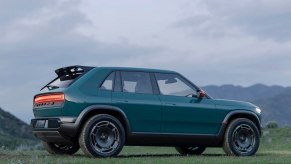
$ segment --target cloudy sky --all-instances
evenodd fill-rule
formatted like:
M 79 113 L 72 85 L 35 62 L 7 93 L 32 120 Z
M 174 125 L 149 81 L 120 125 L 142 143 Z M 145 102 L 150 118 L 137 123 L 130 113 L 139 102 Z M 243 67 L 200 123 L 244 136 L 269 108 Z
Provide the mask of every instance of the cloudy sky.
M 0 0 L 0 106 L 28 123 L 32 116 L 32 99 L 34 94 L 38 92 L 41 87 L 55 76 L 53 71 L 57 68 L 70 65 L 111 66 L 124 66 L 158 68 L 175 70 L 185 75 L 198 85 L 203 86 L 213 84 L 217 85 L 228 84 L 247 86 L 257 83 L 263 83 L 269 85 L 278 85 L 289 86 L 291 79 L 291 1 L 287 0 L 200 0 L 146 0 L 140 1 L 132 0 L 5 0 Z

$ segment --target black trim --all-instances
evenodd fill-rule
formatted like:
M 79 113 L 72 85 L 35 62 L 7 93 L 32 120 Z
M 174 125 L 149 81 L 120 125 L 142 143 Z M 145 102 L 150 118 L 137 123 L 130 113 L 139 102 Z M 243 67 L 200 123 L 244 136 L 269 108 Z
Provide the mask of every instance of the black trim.
M 71 66 L 59 68 L 60 69 L 55 70 L 55 72 L 58 76 L 59 77 L 66 74 L 69 74 L 81 72 L 87 72 L 93 68 L 95 67 L 82 66 L 76 65 L 75 66 Z M 74 72 L 70 71 L 73 69 L 74 69 Z M 81 69 L 80 71 L 77 69 Z
M 228 124 L 222 123 L 221 127 L 220 128 L 219 133 L 217 135 L 221 141 L 222 142 L 225 132 L 227 125 Z
M 76 120 L 76 122 L 80 127 L 80 124 L 83 120 L 86 115 L 90 112 L 94 110 L 100 110 L 100 109 L 118 112 L 123 116 L 126 122 L 128 127 L 127 126 L 128 130 L 130 130 L 129 123 L 129 122 L 125 113 L 119 108 L 114 106 L 104 105 L 93 105 L 91 106 L 90 106 L 86 108 L 81 112 Z
M 121 82 L 121 78 L 120 71 L 115 71 L 115 76 L 116 74 L 115 78 L 114 87 L 114 92 L 122 92 Z
M 41 131 L 36 130 L 35 129 L 32 133 L 38 138 L 46 142 L 52 143 L 56 143 L 63 144 L 73 145 L 77 144 L 77 143 L 69 138 L 66 138 L 59 133 L 59 132 L 54 130 L 52 131 L 47 131 L 39 130 Z
M 154 73 L 150 72 L 150 77 L 153 90 L 153 93 L 157 95 L 160 95 L 159 87 L 158 86 Z
M 255 125 L 256 124 L 258 129 L 261 135 L 262 133 L 262 128 L 260 119 L 254 112 L 242 110 L 236 110 L 229 112 L 225 117 L 223 121 L 224 124 L 228 124 L 229 119 L 234 115 L 239 114 L 245 114 L 250 115 L 256 118 L 257 124 L 255 121 Z
M 174 133 L 160 133 L 138 132 L 133 132 L 128 135 L 127 139 L 125 144 L 131 146 L 189 146 L 189 145 L 213 147 L 221 147 L 223 143 L 223 139 L 224 135 L 227 125 L 223 123 L 222 123 L 221 127 L 218 133 L 219 134 L 196 134 Z
M 128 136 L 128 137 L 125 144 L 131 146 L 195 146 L 202 146 L 213 147 L 217 147 L 221 146 L 221 140 L 219 136 L 215 135 L 201 135 L 181 134 L 176 134 L 156 133 L 132 133 L 132 135 Z
M 223 121 L 223 122 L 227 123 L 229 118 L 234 115 L 237 114 L 249 114 L 253 116 L 257 119 L 258 122 L 260 122 L 260 120 L 258 116 L 253 112 L 242 110 L 236 110 L 229 112 L 225 117 Z
M 42 140 L 47 142 L 58 143 L 67 144 L 72 145 L 76 143 L 76 142 L 73 136 L 71 136 L 71 133 L 73 133 L 77 130 L 73 128 L 68 128 L 71 130 L 67 131 L 68 127 L 73 127 L 74 123 L 76 119 L 75 117 L 70 118 L 68 117 L 50 118 L 52 117 L 44 118 L 40 118 L 32 119 L 31 122 L 32 133 L 38 138 Z M 43 121 L 43 119 L 46 123 L 44 126 L 40 127 L 36 126 L 37 121 L 39 121 L 39 120 Z

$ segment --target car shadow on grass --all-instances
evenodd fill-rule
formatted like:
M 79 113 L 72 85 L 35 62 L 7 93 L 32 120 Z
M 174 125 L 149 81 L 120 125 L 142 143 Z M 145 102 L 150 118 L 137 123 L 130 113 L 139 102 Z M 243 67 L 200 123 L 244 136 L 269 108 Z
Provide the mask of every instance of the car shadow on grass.
M 167 153 L 169 154 L 164 153 L 166 154 L 122 154 L 115 157 L 108 157 L 111 158 L 152 158 L 169 157 L 199 157 L 199 156 L 202 157 L 227 157 L 227 155 L 223 154 L 209 154 L 193 155 L 185 155 L 175 154 Z M 77 153 L 79 154 L 74 154 L 73 157 L 86 157 L 90 158 L 84 154 L 81 154 Z M 49 155 L 42 155 L 45 156 L 55 156 L 53 155 L 47 154 Z M 67 156 L 65 155 L 60 155 L 63 156 Z M 68 156 L 70 156 L 69 154 Z M 59 155 L 58 157 L 60 157 Z
M 236 156 L 228 156 L 225 154 L 211 154 L 193 155 L 185 155 L 185 156 L 178 154 L 172 154 L 168 153 L 170 154 L 128 154 L 124 155 L 122 154 L 118 156 L 114 157 L 110 157 L 110 158 L 114 158 L 118 159 L 118 158 L 122 159 L 131 158 L 161 158 L 166 157 L 164 158 L 171 157 L 182 157 L 180 158 L 189 157 L 231 157 L 229 158 L 234 157 Z M 47 156 L 59 158 L 65 157 L 67 156 L 67 157 L 84 158 L 91 158 L 83 154 L 76 154 L 71 156 L 71 155 L 57 155 L 45 154 L 36 155 L 39 157 L 49 157 Z M 30 156 L 32 155 L 22 154 L 16 154 L 12 156 L 10 155 L 0 156 L 0 159 L 8 159 L 12 157 L 14 158 L 16 157 L 21 158 L 25 158 Z M 268 154 L 262 153 L 264 154 L 259 153 L 261 154 L 257 154 L 254 156 L 250 156 L 250 157 L 269 156 L 272 154 Z M 248 157 L 243 157 L 246 158 L 250 158 Z M 236 157 L 239 158 L 241 157 Z
M 116 157 L 112 157 L 115 158 L 150 158 L 171 157 L 222 157 L 243 158 L 249 158 L 256 157 L 269 156 L 273 154 L 268 153 L 270 154 L 263 153 L 259 153 L 253 156 L 243 157 L 232 156 L 229 156 L 225 154 L 209 154 L 193 155 L 183 155 L 185 156 L 178 154 L 134 154 L 124 155 L 120 155 Z
M 116 157 L 113 158 L 141 158 L 139 157 L 146 158 L 150 158 L 157 157 L 155 158 L 166 157 L 186 157 L 201 156 L 206 156 L 204 157 L 209 156 L 217 157 L 220 156 L 227 156 L 224 154 L 210 154 L 194 155 L 190 155 L 186 156 L 188 155 L 184 156 L 179 154 L 131 154 L 127 155 L 120 155 Z

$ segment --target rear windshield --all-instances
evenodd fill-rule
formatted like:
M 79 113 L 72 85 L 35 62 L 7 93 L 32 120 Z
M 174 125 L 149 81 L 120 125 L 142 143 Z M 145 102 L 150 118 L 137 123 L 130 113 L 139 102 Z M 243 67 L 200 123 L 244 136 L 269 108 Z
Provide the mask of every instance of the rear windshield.
M 79 68 L 75 70 L 77 71 L 67 71 L 63 73 L 59 74 L 59 76 L 57 77 L 41 89 L 42 90 L 51 90 L 59 88 L 67 88 L 69 86 L 79 78 L 85 74 L 89 71 L 89 69 L 85 69 L 85 70 Z
M 76 74 L 78 75 L 64 75 L 56 79 L 51 83 L 49 85 L 53 87 L 64 88 L 68 87 L 80 74 Z

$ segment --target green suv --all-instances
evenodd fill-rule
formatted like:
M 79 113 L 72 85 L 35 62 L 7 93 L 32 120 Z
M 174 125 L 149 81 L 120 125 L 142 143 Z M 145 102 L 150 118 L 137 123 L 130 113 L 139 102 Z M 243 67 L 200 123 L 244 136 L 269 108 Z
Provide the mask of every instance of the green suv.
M 62 68 L 56 70 L 57 77 L 42 88 L 39 94 L 34 96 L 33 111 L 36 118 L 31 120 L 31 125 L 34 135 L 42 140 L 45 148 L 50 154 L 74 154 L 81 148 L 85 154 L 91 157 L 105 157 L 118 156 L 124 145 L 141 146 L 173 146 L 181 155 L 194 155 L 201 154 L 208 147 L 222 147 L 227 155 L 244 156 L 254 155 L 257 151 L 260 143 L 261 128 L 260 124 L 261 116 L 261 110 L 256 106 L 250 103 L 237 101 L 213 99 L 202 90 L 177 72 L 165 70 L 134 68 L 71 66 Z

